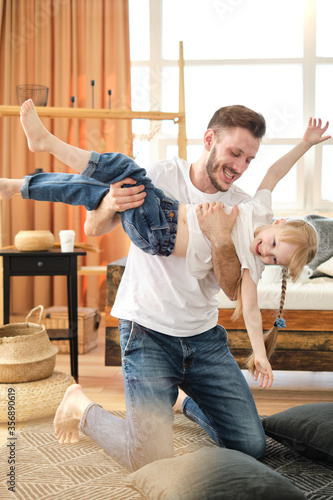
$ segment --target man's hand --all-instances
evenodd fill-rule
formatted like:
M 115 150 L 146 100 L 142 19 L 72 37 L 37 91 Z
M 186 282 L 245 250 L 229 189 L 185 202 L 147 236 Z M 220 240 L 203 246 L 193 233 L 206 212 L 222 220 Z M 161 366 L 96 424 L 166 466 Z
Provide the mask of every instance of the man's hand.
M 322 125 L 322 121 L 319 117 L 318 121 L 314 118 L 310 118 L 309 121 L 308 126 L 305 132 L 303 137 L 303 141 L 311 145 L 312 146 L 318 144 L 327 140 L 331 138 L 331 136 L 323 136 L 329 125 L 328 120 L 323 128 Z
M 116 212 L 122 212 L 128 209 L 135 208 L 143 204 L 146 194 L 143 185 L 122 188 L 122 184 L 136 184 L 136 181 L 130 178 L 126 178 L 125 180 L 112 184 L 110 187 L 109 193 L 103 198 L 98 208 L 92 211 L 87 211 L 86 221 L 84 226 L 85 232 L 88 236 L 99 236 L 107 233 L 114 229 L 120 222 L 120 215 Z
M 236 204 L 229 215 L 225 213 L 224 206 L 220 201 L 219 203 L 214 202 L 210 203 L 206 203 L 196 206 L 196 213 L 200 227 L 203 233 L 213 244 L 218 245 L 223 244 L 223 241 L 230 238 L 232 230 L 238 215 L 238 208 Z
M 116 212 L 122 212 L 132 208 L 135 208 L 143 204 L 146 196 L 144 185 L 140 185 L 136 186 L 123 188 L 122 186 L 125 184 L 136 184 L 135 179 L 127 178 L 122 181 L 116 182 L 118 183 L 111 184 L 109 192 L 105 197 L 105 201 L 108 208 Z

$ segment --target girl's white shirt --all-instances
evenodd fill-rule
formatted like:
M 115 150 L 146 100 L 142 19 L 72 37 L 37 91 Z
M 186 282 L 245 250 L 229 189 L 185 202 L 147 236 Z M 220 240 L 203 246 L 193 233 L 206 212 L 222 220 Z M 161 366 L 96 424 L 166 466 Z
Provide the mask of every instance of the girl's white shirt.
M 238 204 L 239 213 L 231 235 L 242 270 L 249 269 L 252 280 L 257 284 L 264 269 L 264 265 L 262 261 L 251 253 L 249 249 L 250 245 L 254 238 L 254 232 L 258 227 L 271 224 L 273 219 L 272 204 L 272 192 L 266 189 L 256 191 L 255 195 L 249 202 Z M 187 217 L 189 232 L 189 241 L 186 258 L 187 267 L 189 274 L 198 279 L 202 279 L 212 270 L 212 246 L 210 241 L 201 231 L 195 211 L 195 205 L 191 204 L 187 206 Z M 225 211 L 229 214 L 232 208 L 231 206 L 225 206 Z

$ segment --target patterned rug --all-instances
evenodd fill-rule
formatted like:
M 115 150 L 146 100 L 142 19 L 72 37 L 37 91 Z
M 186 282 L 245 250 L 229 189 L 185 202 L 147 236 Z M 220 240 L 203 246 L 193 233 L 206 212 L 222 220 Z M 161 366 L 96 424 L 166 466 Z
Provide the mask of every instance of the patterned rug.
M 18 434 L 15 443 L 15 493 L 9 491 L 7 482 L 10 470 L 9 459 L 11 448 L 7 444 L 0 449 L 0 499 L 31 500 L 141 500 L 141 496 L 122 484 L 128 472 L 109 457 L 87 437 L 83 436 L 77 445 L 65 446 L 59 445 L 53 433 L 52 418 L 37 420 L 26 425 Z M 267 452 L 262 462 L 288 478 L 292 482 L 303 491 L 308 500 L 333 500 L 333 464 L 311 461 L 299 454 L 288 449 L 269 438 Z M 174 434 L 176 455 L 192 452 L 205 445 L 213 445 L 202 429 L 181 415 L 175 415 Z M 123 412 L 118 412 L 118 416 L 124 416 Z

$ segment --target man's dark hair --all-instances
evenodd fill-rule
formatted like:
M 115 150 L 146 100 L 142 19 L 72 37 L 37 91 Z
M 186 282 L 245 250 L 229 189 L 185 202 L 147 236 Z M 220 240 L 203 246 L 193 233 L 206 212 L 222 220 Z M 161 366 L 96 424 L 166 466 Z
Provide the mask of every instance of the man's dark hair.
M 239 127 L 247 129 L 256 138 L 262 139 L 266 131 L 266 123 L 264 117 L 260 114 L 242 105 L 232 105 L 228 106 L 222 107 L 215 112 L 208 125 L 207 129 L 212 129 L 218 135 L 222 130 L 230 128 Z

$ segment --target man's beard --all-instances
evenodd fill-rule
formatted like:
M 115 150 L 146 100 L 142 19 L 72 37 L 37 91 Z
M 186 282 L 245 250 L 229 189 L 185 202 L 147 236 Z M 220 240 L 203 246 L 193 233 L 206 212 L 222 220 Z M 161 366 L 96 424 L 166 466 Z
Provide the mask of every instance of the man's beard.
M 217 176 L 217 172 L 219 169 L 219 165 L 216 161 L 216 149 L 214 145 L 212 149 L 212 150 L 207 162 L 206 166 L 206 170 L 209 177 L 211 183 L 214 187 L 216 189 L 219 191 L 224 192 L 228 191 L 229 187 L 226 188 L 221 185 L 218 180 Z

